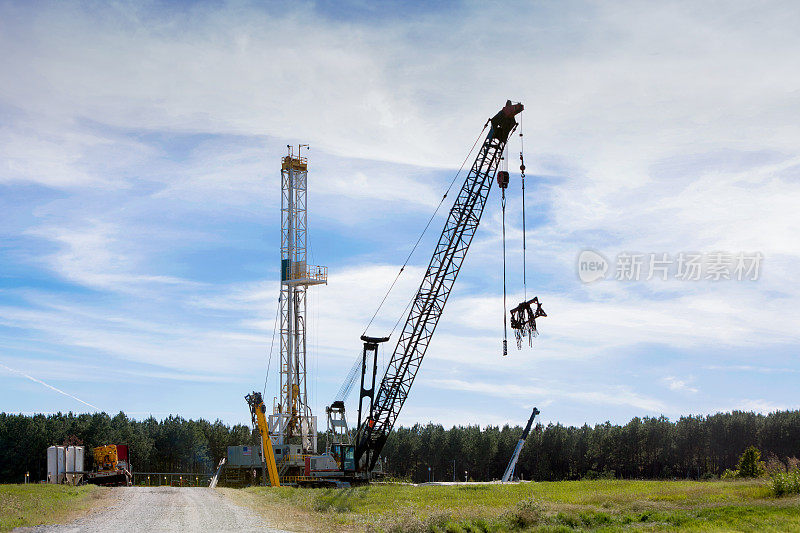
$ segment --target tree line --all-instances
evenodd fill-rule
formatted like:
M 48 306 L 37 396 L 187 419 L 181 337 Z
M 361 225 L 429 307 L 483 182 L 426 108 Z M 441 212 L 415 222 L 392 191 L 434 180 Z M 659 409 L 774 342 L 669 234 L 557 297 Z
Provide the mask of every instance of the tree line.
M 91 468 L 91 448 L 107 444 L 128 444 L 132 468 L 138 472 L 188 472 L 202 474 L 213 471 L 221 458 L 226 455 L 227 446 L 254 443 L 254 434 L 248 426 L 242 425 L 229 426 L 218 420 L 212 423 L 205 420 L 188 420 L 173 415 L 159 421 L 152 417 L 139 421 L 129 418 L 122 412 L 112 417 L 103 412 L 91 414 L 20 415 L 0 413 L 0 483 L 20 482 L 28 471 L 33 481 L 46 479 L 46 448 L 52 445 L 76 444 L 85 446 L 85 468 Z
M 737 411 L 706 416 L 686 416 L 674 421 L 661 417 L 634 418 L 625 425 L 607 423 L 577 427 L 558 424 L 537 425 L 530 434 L 519 459 L 517 473 L 522 479 L 545 480 L 565 480 L 602 477 L 663 479 L 705 479 L 719 476 L 727 469 L 735 469 L 740 455 L 750 446 L 756 446 L 764 457 L 785 461 L 800 456 L 800 410 L 775 412 L 767 415 Z M 229 426 L 220 421 L 188 420 L 173 415 L 160 421 L 152 417 L 140 421 L 131 419 L 121 412 L 112 417 L 105 413 L 83 414 L 20 415 L 0 413 L 0 482 L 20 482 L 27 471 L 35 481 L 46 478 L 46 448 L 53 444 L 75 443 L 87 446 L 87 462 L 92 447 L 112 443 L 129 444 L 132 464 L 137 472 L 181 472 L 203 474 L 212 472 L 230 445 L 256 444 L 257 434 L 246 425 Z M 458 426 L 447 429 L 440 425 L 428 424 L 397 428 L 390 436 L 383 451 L 385 470 L 391 476 L 415 481 L 464 479 L 487 480 L 500 478 L 522 432 L 522 427 L 499 426 Z M 319 446 L 324 447 L 326 437 L 322 434 Z
M 735 469 L 742 453 L 750 446 L 756 446 L 765 458 L 788 463 L 790 458 L 800 457 L 800 410 L 775 412 L 767 415 L 739 411 L 703 416 L 684 416 L 673 422 L 665 417 L 635 418 L 623 426 L 607 423 L 577 427 L 558 424 L 537 425 L 528 437 L 517 464 L 516 474 L 523 479 L 542 481 L 571 480 L 601 477 L 635 479 L 708 479 L 718 477 L 727 469 Z M 388 440 L 383 454 L 391 474 L 418 482 L 430 480 L 452 481 L 454 473 L 456 479 L 491 480 L 502 476 L 522 431 L 521 427 L 489 426 L 482 430 L 477 426 L 455 427 L 448 430 L 439 425 L 429 424 L 397 429 Z

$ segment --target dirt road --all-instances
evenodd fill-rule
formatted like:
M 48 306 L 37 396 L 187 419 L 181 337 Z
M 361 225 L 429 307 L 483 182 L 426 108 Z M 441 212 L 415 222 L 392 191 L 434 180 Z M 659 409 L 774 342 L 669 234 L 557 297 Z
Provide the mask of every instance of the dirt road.
M 257 531 L 263 533 L 283 533 L 279 530 L 269 527 L 263 519 L 250 510 L 237 505 L 214 489 L 204 488 L 142 487 L 121 487 L 113 490 L 110 506 L 96 511 L 83 518 L 67 524 L 55 526 L 40 526 L 29 530 L 61 533 L 84 532 L 90 533 L 115 532 L 168 531 L 174 532 L 209 531 Z

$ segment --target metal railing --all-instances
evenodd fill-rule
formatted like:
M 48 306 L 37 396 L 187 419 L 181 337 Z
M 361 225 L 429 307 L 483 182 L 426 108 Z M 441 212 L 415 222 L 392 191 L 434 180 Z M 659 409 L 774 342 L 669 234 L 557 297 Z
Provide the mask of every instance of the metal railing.
M 172 486 L 183 487 L 208 486 L 213 474 L 188 473 L 140 472 L 133 472 L 132 484 L 136 486 Z
M 327 283 L 328 274 L 328 270 L 327 266 L 309 265 L 303 262 L 297 262 L 292 264 L 291 271 L 289 274 L 289 281 L 297 283 L 311 282 L 314 283 Z

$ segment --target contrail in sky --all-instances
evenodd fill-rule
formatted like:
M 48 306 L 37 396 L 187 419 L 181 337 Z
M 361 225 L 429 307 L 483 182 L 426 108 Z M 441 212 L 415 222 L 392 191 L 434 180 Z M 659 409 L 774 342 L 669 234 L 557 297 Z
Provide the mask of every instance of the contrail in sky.
M 92 408 L 98 411 L 102 410 L 96 406 L 89 403 L 75 396 L 57 388 L 27 374 L 23 372 L 9 367 L 4 364 L 0 363 L 0 367 L 2 367 L 9 371 L 20 375 L 32 381 L 40 384 L 48 388 L 61 394 L 71 398 Z

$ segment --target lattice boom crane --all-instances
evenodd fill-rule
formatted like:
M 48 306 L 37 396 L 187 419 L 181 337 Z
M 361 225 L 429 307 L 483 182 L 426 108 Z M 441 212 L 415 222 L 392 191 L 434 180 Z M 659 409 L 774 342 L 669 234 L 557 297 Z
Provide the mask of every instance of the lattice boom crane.
M 359 425 L 357 430 L 355 458 L 360 467 L 368 472 L 374 469 L 379 456 L 405 402 L 478 226 L 508 139 L 517 126 L 515 116 L 523 110 L 523 105 L 509 102 L 490 120 L 490 131 L 485 139 L 452 207 L 420 287 L 413 302 L 397 344 L 376 394 L 375 389 L 375 364 L 377 360 L 377 345 L 389 339 L 361 337 L 365 343 L 359 406 Z M 365 385 L 367 354 L 372 353 L 372 383 L 368 389 Z M 365 399 L 369 400 L 368 409 L 363 420 L 361 410 Z

